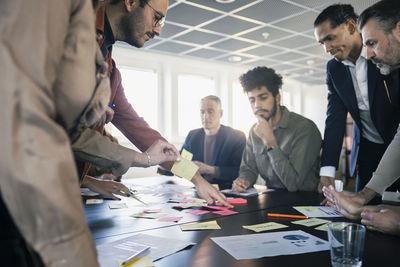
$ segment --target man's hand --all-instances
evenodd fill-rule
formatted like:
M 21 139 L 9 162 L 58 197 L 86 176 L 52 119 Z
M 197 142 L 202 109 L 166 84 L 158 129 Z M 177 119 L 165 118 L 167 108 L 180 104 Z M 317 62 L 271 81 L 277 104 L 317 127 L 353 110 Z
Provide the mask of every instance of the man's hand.
M 202 175 L 204 174 L 211 175 L 215 174 L 215 167 L 213 166 L 211 166 L 199 161 L 193 161 L 199 168 L 199 170 L 198 170 Z
M 249 186 L 250 184 L 250 182 L 245 179 L 241 178 L 236 178 L 238 179 L 235 179 L 232 185 L 232 191 L 239 192 L 245 192 Z
M 105 111 L 101 118 L 97 121 L 93 127 L 95 128 L 103 125 L 106 124 L 112 120 L 114 115 L 114 110 L 111 108 L 107 106 L 105 107 Z
M 273 130 L 271 123 L 263 118 L 262 116 L 258 115 L 256 115 L 257 121 L 255 128 L 254 126 L 254 131 L 257 136 L 262 139 L 267 148 L 274 148 L 278 147 L 278 146 Z
M 175 146 L 165 141 L 160 140 L 156 140 L 146 151 L 150 157 L 150 162 L 151 166 L 158 165 L 164 162 L 171 161 L 179 161 L 180 159 L 180 155 L 178 151 Z M 147 155 L 142 155 L 142 160 L 140 161 L 144 166 L 148 166 L 148 160 Z
M 329 187 L 323 187 L 322 190 L 324 195 L 328 200 L 327 205 L 334 208 L 344 215 L 346 218 L 353 219 L 359 219 L 361 213 L 363 209 L 363 205 L 355 201 L 353 197 L 349 196 L 349 192 L 343 191 L 338 193 L 335 189 L 331 184 Z
M 378 206 L 368 206 L 362 211 L 361 216 L 361 222 L 369 228 L 369 229 L 379 231 L 385 233 L 392 234 L 400 236 L 400 210 L 398 207 L 394 207 L 383 205 Z M 372 209 L 368 208 L 372 207 Z
M 109 197 L 115 200 L 120 200 L 119 198 L 114 195 L 118 195 L 125 196 L 130 193 L 130 190 L 126 186 L 121 183 L 116 182 L 109 180 L 100 180 L 90 176 L 85 176 L 85 178 L 83 184 L 93 191 Z
M 234 207 L 226 201 L 226 197 L 213 186 L 209 183 L 197 172 L 193 178 L 190 180 L 195 184 L 198 195 L 203 199 L 206 200 L 208 204 L 212 204 L 214 201 L 218 201 L 221 204 L 228 207 Z
M 330 185 L 334 185 L 334 178 L 325 176 L 321 176 L 320 178 L 320 182 L 318 186 L 318 192 L 321 193 L 322 193 L 322 189 L 325 185 L 325 187 L 329 187 Z M 327 204 L 326 203 L 328 202 L 328 199 L 326 198 L 319 204 L 322 205 L 322 206 Z

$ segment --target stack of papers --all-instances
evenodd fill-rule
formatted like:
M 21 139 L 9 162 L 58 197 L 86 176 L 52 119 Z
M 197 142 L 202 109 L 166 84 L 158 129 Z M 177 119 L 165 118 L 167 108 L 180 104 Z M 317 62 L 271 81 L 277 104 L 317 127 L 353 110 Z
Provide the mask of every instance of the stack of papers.
M 268 233 L 220 237 L 211 238 L 212 240 L 231 255 L 237 260 L 252 259 L 282 255 L 289 255 L 329 250 L 329 242 L 309 234 L 303 231 L 291 231 Z
M 138 234 L 133 236 L 132 236 L 109 243 L 97 246 L 98 258 L 101 267 L 115 267 L 119 266 L 119 262 L 125 260 L 136 252 L 142 250 L 144 246 L 149 246 L 151 247 L 147 254 L 153 262 L 157 260 L 177 252 L 195 243 L 168 238 L 164 238 L 143 234 Z
M 343 215 L 339 212 L 331 207 L 323 206 L 295 206 L 297 207 L 292 207 L 309 218 L 314 217 L 343 217 Z

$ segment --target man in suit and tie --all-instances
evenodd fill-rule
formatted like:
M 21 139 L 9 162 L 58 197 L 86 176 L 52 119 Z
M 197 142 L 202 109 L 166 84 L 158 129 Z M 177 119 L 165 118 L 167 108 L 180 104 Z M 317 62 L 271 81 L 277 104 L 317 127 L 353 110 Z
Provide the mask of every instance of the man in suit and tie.
M 200 115 L 203 128 L 196 129 L 189 132 L 182 147 L 193 154 L 193 160 L 199 167 L 199 173 L 210 182 L 219 185 L 220 189 L 230 188 L 234 179 L 238 176 L 239 169 L 243 151 L 246 141 L 245 135 L 239 131 L 227 126 L 221 125 L 220 120 L 223 114 L 220 100 L 217 96 L 212 95 L 201 98 L 200 109 Z
M 394 137 L 399 121 L 398 98 L 393 96 L 397 93 L 390 84 L 390 77 L 380 74 L 379 70 L 371 61 L 366 58 L 361 35 L 357 29 L 357 17 L 351 5 L 337 4 L 328 7 L 319 14 L 314 23 L 316 40 L 335 58 L 328 62 L 327 67 L 328 103 L 320 173 L 320 184 L 327 186 L 333 183 L 343 141 L 347 113 L 349 112 L 354 120 L 353 127 L 353 140 L 350 164 L 350 175 L 354 175 L 357 168 L 356 190 L 357 192 L 363 189 L 370 179 L 388 145 Z

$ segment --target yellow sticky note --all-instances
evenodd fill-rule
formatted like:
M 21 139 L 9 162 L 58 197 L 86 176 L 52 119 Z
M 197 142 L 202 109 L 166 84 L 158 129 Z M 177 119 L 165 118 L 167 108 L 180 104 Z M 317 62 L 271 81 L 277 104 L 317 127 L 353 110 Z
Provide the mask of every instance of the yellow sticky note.
M 191 180 L 199 168 L 196 164 L 191 161 L 187 159 L 182 157 L 180 162 L 175 162 L 172 168 L 171 167 L 171 172 L 180 177 L 182 177 L 186 179 Z
M 327 231 L 327 224 L 322 224 L 324 225 L 321 225 L 315 228 L 316 230 Z
M 331 221 L 323 219 L 317 218 L 311 218 L 309 219 L 293 221 L 291 223 L 305 226 L 309 227 L 322 224 L 325 224 Z
M 105 201 L 102 199 L 87 199 L 86 202 L 86 204 L 101 204 Z
M 140 218 L 153 219 L 158 219 L 165 216 L 167 214 L 161 213 L 150 213 L 141 212 L 137 213 L 129 216 L 136 218 Z
M 192 160 L 193 156 L 193 154 L 185 149 L 183 149 L 181 153 L 181 157 L 186 159 L 190 161 Z
M 215 219 L 214 221 L 210 221 L 201 223 L 196 223 L 180 225 L 180 227 L 182 231 L 195 230 L 204 230 L 217 229 L 221 229 L 219 225 L 217 223 Z
M 153 267 L 155 266 L 153 262 L 149 256 L 143 256 L 145 257 L 137 258 L 136 258 L 129 262 L 123 265 L 120 264 L 123 262 L 123 260 L 118 260 L 118 266 L 123 267 Z
M 283 228 L 289 227 L 288 226 L 278 223 L 272 222 L 268 222 L 270 223 L 265 223 L 253 225 L 251 225 L 245 226 L 247 225 L 242 226 L 243 228 L 257 232 L 259 232 L 271 230 Z
M 293 208 L 295 208 L 295 209 L 304 214 L 305 213 L 319 213 L 320 211 L 320 210 L 311 206 L 297 206 Z

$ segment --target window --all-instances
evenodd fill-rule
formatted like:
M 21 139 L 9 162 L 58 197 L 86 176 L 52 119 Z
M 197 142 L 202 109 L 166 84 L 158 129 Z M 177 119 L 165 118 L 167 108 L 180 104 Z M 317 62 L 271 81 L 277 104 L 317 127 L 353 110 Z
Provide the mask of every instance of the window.
M 244 93 L 240 83 L 234 82 L 232 85 L 232 115 L 233 127 L 244 132 L 247 136 L 249 131 L 251 127 L 256 121 L 255 117 L 253 114 L 247 95 Z
M 129 103 L 130 103 L 138 114 L 146 120 L 146 122 L 153 128 L 157 130 L 158 126 L 158 76 L 156 71 L 152 69 L 139 69 L 123 66 L 118 66 L 120 71 L 125 94 Z M 128 142 L 130 143 L 116 127 L 111 126 L 111 134 L 118 138 L 121 143 Z
M 187 135 L 189 131 L 193 129 L 202 127 L 200 119 L 200 99 L 208 95 L 215 94 L 215 84 L 213 79 L 209 77 L 202 76 L 196 75 L 180 74 L 178 77 L 178 135 L 183 138 Z

